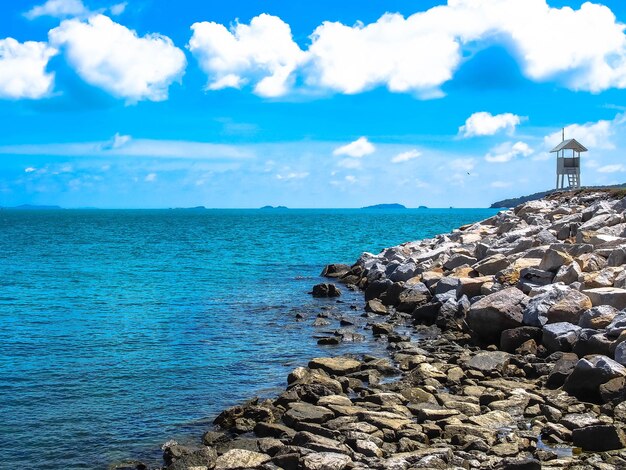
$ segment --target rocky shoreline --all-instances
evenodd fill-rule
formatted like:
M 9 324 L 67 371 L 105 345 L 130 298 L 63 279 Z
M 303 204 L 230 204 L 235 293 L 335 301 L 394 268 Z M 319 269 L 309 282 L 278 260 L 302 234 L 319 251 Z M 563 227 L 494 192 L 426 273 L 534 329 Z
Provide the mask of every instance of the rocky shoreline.
M 255 399 L 223 411 L 196 447 L 170 441 L 164 445 L 164 470 L 256 469 L 486 469 L 603 469 L 626 468 L 626 304 L 626 201 L 609 192 L 585 192 L 561 193 L 525 204 L 444 235 L 388 248 L 377 255 L 364 253 L 353 266 L 328 265 L 322 274 L 335 282 L 315 286 L 312 293 L 319 297 L 340 295 L 336 283 L 364 291 L 363 323 L 367 332 L 387 344 L 388 357 L 361 356 L 316 358 L 289 373 L 286 391 L 272 399 Z M 336 334 L 318 339 L 326 345 L 360 333 L 346 320 Z M 148 469 L 147 465 L 137 462 L 114 466 L 118 469 Z

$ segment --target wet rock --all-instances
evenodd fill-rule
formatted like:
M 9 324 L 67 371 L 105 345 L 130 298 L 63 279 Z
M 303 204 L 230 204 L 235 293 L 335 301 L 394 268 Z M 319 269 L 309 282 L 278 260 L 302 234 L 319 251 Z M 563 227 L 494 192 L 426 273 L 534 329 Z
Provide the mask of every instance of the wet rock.
M 505 330 L 522 326 L 523 313 L 528 301 L 528 297 L 519 290 L 515 288 L 509 288 L 484 297 L 471 306 L 470 310 L 467 316 L 467 321 L 471 329 L 480 337 L 486 341 L 499 342 L 501 333 Z
M 311 369 L 320 369 L 334 375 L 346 375 L 361 369 L 361 362 L 350 358 L 342 357 L 328 357 L 326 358 L 316 358 L 311 360 L 307 366 Z
M 566 380 L 563 386 L 564 390 L 582 400 L 594 401 L 598 402 L 601 398 L 599 391 L 599 387 L 610 380 L 619 377 L 626 377 L 626 368 L 620 364 L 605 356 L 597 355 L 593 355 L 580 359 L 577 363 L 572 373 Z
M 375 336 L 388 335 L 392 333 L 394 328 L 392 324 L 386 323 L 377 323 L 372 325 L 372 332 Z
M 572 439 L 575 446 L 587 451 L 606 451 L 624 448 L 626 444 L 626 437 L 621 429 L 613 425 L 594 425 L 575 429 L 572 434 Z
M 196 447 L 183 446 L 174 441 L 170 441 L 163 445 L 163 458 L 168 470 L 185 470 L 191 467 L 198 467 L 211 469 L 215 468 L 217 456 L 215 449 L 206 446 Z
M 388 279 L 378 280 L 369 283 L 364 293 L 365 299 L 366 302 L 373 299 L 381 297 L 393 283 L 392 281 Z
M 218 457 L 216 462 L 215 469 L 218 470 L 240 470 L 258 467 L 271 459 L 268 455 L 243 449 L 233 449 Z
M 341 277 L 347 274 L 350 270 L 350 266 L 343 264 L 330 264 L 325 266 L 321 274 L 322 277 L 337 278 Z
M 378 299 L 372 299 L 367 302 L 365 307 L 365 311 L 373 313 L 380 315 L 387 315 L 388 313 L 387 307 Z
M 579 428 L 603 424 L 596 416 L 590 413 L 582 413 L 580 414 L 567 414 L 560 419 L 559 423 L 572 431 Z
M 343 454 L 351 454 L 351 451 L 349 447 L 336 440 L 325 437 L 305 431 L 301 431 L 296 434 L 292 440 L 293 444 L 310 449 L 317 452 L 329 452 Z
M 341 295 L 340 291 L 334 284 L 326 283 L 322 283 L 314 286 L 311 294 L 315 297 L 321 298 L 328 297 L 337 297 Z

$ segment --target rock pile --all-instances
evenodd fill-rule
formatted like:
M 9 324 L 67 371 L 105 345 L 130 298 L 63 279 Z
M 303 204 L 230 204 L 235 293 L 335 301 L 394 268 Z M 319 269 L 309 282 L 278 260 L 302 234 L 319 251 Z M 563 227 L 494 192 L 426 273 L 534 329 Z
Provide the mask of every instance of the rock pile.
M 171 441 L 163 447 L 166 469 L 410 469 L 603 469 L 626 468 L 626 320 L 626 200 L 614 199 L 610 194 L 582 192 L 533 201 L 444 235 L 386 249 L 376 256 L 365 252 L 353 266 L 329 265 L 322 274 L 365 293 L 364 326 L 388 346 L 389 357 L 316 358 L 289 374 L 287 390 L 275 399 L 250 401 L 222 412 L 215 420 L 216 428 L 204 434 L 202 446 L 186 447 Z M 319 293 L 331 292 L 326 284 Z

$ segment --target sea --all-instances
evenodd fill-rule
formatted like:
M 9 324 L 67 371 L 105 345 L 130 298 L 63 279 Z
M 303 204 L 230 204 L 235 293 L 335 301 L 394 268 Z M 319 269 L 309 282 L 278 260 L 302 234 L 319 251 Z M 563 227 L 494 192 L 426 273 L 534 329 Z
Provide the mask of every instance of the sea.
M 378 253 L 382 248 L 450 231 L 461 225 L 486 218 L 497 212 L 491 209 L 175 210 L 4 210 L 0 214 L 0 469 L 106 469 L 113 463 L 135 458 L 156 466 L 161 460 L 160 446 L 168 439 L 195 443 L 221 410 L 255 396 L 272 397 L 285 388 L 287 372 L 314 357 L 385 350 L 366 333 L 366 341 L 319 347 L 316 338 L 338 328 L 338 316 L 354 317 L 358 333 L 363 304 L 362 294 L 343 288 L 341 299 L 314 299 L 309 293 L 326 263 L 353 263 L 363 251 Z M 329 314 L 330 325 L 316 328 L 312 323 L 319 313 Z

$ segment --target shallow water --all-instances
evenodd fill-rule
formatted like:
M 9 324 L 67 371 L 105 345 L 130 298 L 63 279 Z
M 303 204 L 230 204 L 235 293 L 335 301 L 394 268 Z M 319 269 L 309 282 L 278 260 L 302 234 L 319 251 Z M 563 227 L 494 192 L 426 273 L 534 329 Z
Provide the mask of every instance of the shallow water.
M 111 462 L 131 457 L 159 459 L 159 445 L 170 437 L 197 436 L 220 410 L 256 394 L 271 395 L 282 385 L 289 370 L 318 355 L 362 352 L 373 346 L 367 343 L 349 343 L 338 347 L 318 346 L 311 335 L 338 327 L 337 321 L 325 328 L 313 328 L 310 324 L 322 307 L 349 314 L 349 304 L 361 304 L 361 294 L 344 292 L 343 303 L 313 299 L 307 294 L 325 264 L 332 262 L 352 263 L 362 251 L 378 252 L 384 247 L 441 233 L 496 213 L 489 209 L 401 210 L 290 210 L 286 211 L 230 210 L 183 211 L 175 210 L 123 211 L 118 210 L 0 211 L 0 396 L 3 412 L 0 446 L 1 468 L 75 469 L 104 468 Z M 299 311 L 309 316 L 303 323 L 293 320 Z

